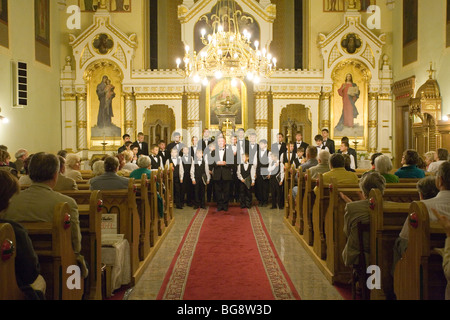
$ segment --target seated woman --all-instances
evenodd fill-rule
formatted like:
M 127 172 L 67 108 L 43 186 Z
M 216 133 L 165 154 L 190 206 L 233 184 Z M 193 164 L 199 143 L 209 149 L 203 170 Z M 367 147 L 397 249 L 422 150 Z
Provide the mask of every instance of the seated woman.
M 105 173 L 104 162 L 103 160 L 99 160 L 95 162 L 92 167 L 93 175 L 93 177 L 96 177 L 101 175 Z
M 358 222 L 362 222 L 364 224 L 370 224 L 370 213 L 369 194 L 372 189 L 379 189 L 383 195 L 386 187 L 386 180 L 379 172 L 368 172 L 363 175 L 359 185 L 362 192 L 361 201 L 356 201 L 354 202 L 342 193 L 340 195 L 343 200 L 347 203 L 345 210 L 344 223 L 344 230 L 343 230 L 347 237 L 347 242 L 342 254 L 343 260 L 346 266 L 352 266 L 358 262 L 359 248 L 358 232 L 357 228 Z M 368 261 L 368 253 L 370 252 L 369 245 L 369 238 L 367 235 L 364 239 L 364 250 L 366 254 L 366 261 Z
M 75 154 L 68 154 L 66 158 L 66 170 L 64 175 L 69 178 L 71 178 L 76 181 L 79 181 L 83 180 L 82 175 L 80 171 L 81 165 L 81 157 Z
M 0 151 L 0 170 L 9 172 L 12 174 L 16 177 L 18 177 L 18 173 L 16 169 L 11 166 L 10 167 L 10 162 L 11 158 L 9 153 L 7 151 L 1 150 Z
M 125 150 L 127 151 L 122 152 L 123 155 L 126 163 L 123 168 L 125 170 L 132 172 L 135 170 L 139 169 L 138 164 L 137 166 L 134 162 L 133 164 L 134 153 L 131 151 Z
M 386 183 L 399 183 L 399 179 L 398 176 L 389 173 L 392 171 L 393 167 L 391 159 L 386 155 L 379 155 L 375 160 L 375 171 L 379 172 L 386 180 Z
M 129 176 L 131 172 L 132 171 L 124 169 L 124 167 L 126 163 L 125 158 L 123 154 L 124 153 L 119 153 L 121 154 L 117 154 L 116 157 L 118 159 L 119 163 L 119 167 L 117 173 L 117 175 L 124 177 L 129 177 Z
M 428 173 L 429 166 L 434 162 L 436 162 L 436 152 L 432 151 L 425 153 L 424 157 L 424 161 L 426 166 L 426 170 Z
M 40 266 L 39 261 L 27 232 L 19 223 L 8 220 L 1 219 L 2 214 L 8 208 L 11 197 L 20 192 L 18 181 L 13 175 L 8 172 L 0 170 L 0 223 L 9 223 L 13 227 L 16 239 L 17 254 L 15 262 L 16 279 L 19 287 L 24 293 L 27 299 L 36 300 L 44 300 L 45 298 L 46 284 L 44 279 L 40 274 Z
M 425 171 L 417 167 L 420 163 L 420 158 L 418 153 L 414 150 L 406 150 L 403 154 L 401 164 L 404 166 L 398 170 L 398 171 L 394 174 L 400 178 L 404 178 L 421 179 L 425 177 Z
M 142 174 L 146 173 L 149 180 L 151 177 L 151 169 L 150 171 L 151 165 L 151 161 L 149 157 L 144 155 L 141 155 L 138 160 L 138 164 L 139 168 L 130 173 L 130 178 L 134 178 L 136 180 L 140 180 L 142 176 Z
M 29 157 L 24 160 L 24 168 L 25 174 L 20 177 L 19 180 L 19 185 L 22 186 L 28 186 L 32 184 L 32 181 L 29 176 L 29 168 L 28 170 L 29 164 L 33 155 L 29 155 Z

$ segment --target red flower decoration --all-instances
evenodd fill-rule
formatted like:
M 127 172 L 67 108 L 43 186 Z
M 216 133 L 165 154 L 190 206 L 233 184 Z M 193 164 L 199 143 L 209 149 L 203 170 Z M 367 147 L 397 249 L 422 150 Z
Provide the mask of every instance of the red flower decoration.
M 98 200 L 97 207 L 97 212 L 101 212 L 103 207 L 103 200 Z
M 331 183 L 329 186 L 330 192 L 334 191 L 333 190 L 333 186 Z
M 64 229 L 66 230 L 70 228 L 71 224 L 71 218 L 70 214 L 66 213 L 64 219 Z
M 13 242 L 7 239 L 3 242 L 3 243 L 0 250 L 2 261 L 6 261 L 10 259 L 14 253 L 15 248 Z
M 375 209 L 375 199 L 373 198 L 372 197 L 369 201 L 370 209 L 373 210 Z
M 411 213 L 409 217 L 409 221 L 411 226 L 416 229 L 418 228 L 418 218 L 416 213 Z
M 308 179 L 308 175 L 305 174 L 304 179 L 306 182 Z

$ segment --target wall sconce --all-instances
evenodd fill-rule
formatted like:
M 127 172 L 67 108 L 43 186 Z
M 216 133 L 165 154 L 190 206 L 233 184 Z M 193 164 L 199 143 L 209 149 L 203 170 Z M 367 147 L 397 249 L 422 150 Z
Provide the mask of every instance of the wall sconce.
M 442 118 L 443 121 L 449 121 L 450 119 L 450 114 L 446 115 L 445 114 Z
M 5 124 L 9 123 L 9 119 L 5 117 L 0 114 L 0 120 L 1 122 Z M 1 113 L 1 107 L 0 109 L 0 113 Z

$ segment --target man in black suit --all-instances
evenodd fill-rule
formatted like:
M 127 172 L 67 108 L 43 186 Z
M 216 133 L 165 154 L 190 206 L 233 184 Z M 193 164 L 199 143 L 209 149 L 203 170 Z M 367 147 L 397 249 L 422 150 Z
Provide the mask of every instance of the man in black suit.
M 277 137 L 278 137 L 278 139 L 277 143 L 272 144 L 271 152 L 274 153 L 276 153 L 278 156 L 280 160 L 282 155 L 284 155 L 284 157 L 286 157 L 285 155 L 287 151 L 286 143 L 284 141 L 284 135 L 283 133 L 279 133 Z
M 335 144 L 334 140 L 330 139 L 329 136 L 329 130 L 327 129 L 323 129 L 322 132 L 323 142 L 326 147 L 328 147 L 330 154 L 334 154 L 335 152 Z
M 174 132 L 173 137 L 173 142 L 170 143 L 167 148 L 168 152 L 170 153 L 172 149 L 177 148 L 178 153 L 181 157 L 183 155 L 182 148 L 183 150 L 184 144 L 180 142 L 181 138 L 181 134 L 178 132 Z
M 124 151 L 127 150 L 126 145 L 125 147 L 126 142 L 130 141 L 131 143 L 131 139 L 130 135 L 126 134 L 125 135 L 124 133 L 123 138 L 124 145 L 118 149 L 118 153 L 120 154 Z
M 207 151 L 206 149 L 208 145 L 215 141 L 214 140 L 210 135 L 210 132 L 208 128 L 205 128 L 202 134 L 201 147 L 204 153 L 208 152 Z
M 270 154 L 271 154 L 267 148 L 267 141 L 264 139 L 262 139 L 259 144 L 260 148 L 257 154 L 256 169 L 255 195 L 258 201 L 258 205 L 261 207 L 265 207 L 268 203 L 270 187 L 270 182 L 268 178 L 268 169 L 270 162 Z
M 240 128 L 237 132 L 237 150 L 238 160 L 237 164 L 241 164 L 244 162 L 243 155 L 247 152 L 249 151 L 249 142 L 245 137 L 245 133 L 244 129 Z M 250 154 L 249 155 L 249 159 L 251 159 Z
M 296 140 L 294 144 L 294 153 L 297 154 L 297 150 L 301 148 L 303 148 L 306 153 L 307 147 L 308 149 L 309 144 L 303 141 L 303 137 L 302 132 L 297 132 L 296 135 Z
M 284 164 L 289 163 L 289 165 L 292 165 L 297 156 L 295 150 L 295 143 L 293 142 L 291 142 L 287 144 L 287 147 L 288 151 L 286 151 L 284 158 Z
M 257 137 L 255 132 L 251 132 L 249 135 L 249 138 L 248 149 L 244 152 L 249 154 L 249 160 L 250 164 L 255 164 L 256 166 L 257 161 L 257 157 L 259 150 L 260 146 L 258 145 L 256 141 Z
M 217 143 L 218 148 L 214 150 L 212 155 L 214 160 L 214 164 L 212 164 L 213 170 L 213 174 L 212 179 L 214 182 L 214 190 L 217 196 L 218 211 L 223 211 L 227 212 L 229 203 L 230 193 L 230 185 L 232 182 L 232 168 L 234 164 L 234 155 L 232 149 L 226 145 L 224 137 L 219 137 Z
M 355 163 L 355 168 L 358 168 L 357 161 L 357 154 L 356 150 L 352 148 L 348 148 L 348 151 L 347 151 L 349 155 L 353 155 Z M 350 146 L 350 142 L 348 137 L 343 137 L 341 140 L 341 145 L 343 142 L 347 142 Z M 340 150 L 339 150 L 336 152 L 340 154 L 343 152 Z
M 191 139 L 191 147 L 189 148 L 191 157 L 194 158 L 196 157 L 197 150 L 199 149 L 199 145 L 201 149 L 201 147 L 197 137 L 195 136 L 194 135 Z M 202 148 L 201 150 L 204 152 L 204 151 Z
M 149 148 L 148 143 L 144 141 L 145 136 L 144 135 L 142 132 L 138 133 L 137 140 L 134 144 L 139 146 L 138 154 L 137 155 L 139 156 L 144 155 L 149 156 Z
M 158 155 L 162 158 L 164 165 L 170 157 L 170 151 L 166 149 L 166 142 L 162 140 L 158 143 L 159 150 Z

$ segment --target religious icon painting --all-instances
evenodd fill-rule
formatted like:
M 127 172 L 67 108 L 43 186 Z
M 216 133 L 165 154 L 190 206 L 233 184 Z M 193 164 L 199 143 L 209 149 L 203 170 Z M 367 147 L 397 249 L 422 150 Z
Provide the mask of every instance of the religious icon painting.
M 46 65 L 50 66 L 50 0 L 34 0 L 35 8 L 35 56 L 36 60 Z
M 8 18 L 8 0 L 0 0 L 0 46 L 4 47 L 9 48 L 9 39 Z
M 323 0 L 323 12 L 345 12 L 347 8 L 347 7 L 351 1 L 343 0 Z M 353 0 L 355 7 L 358 11 L 364 12 L 372 5 L 376 5 L 376 0 Z

